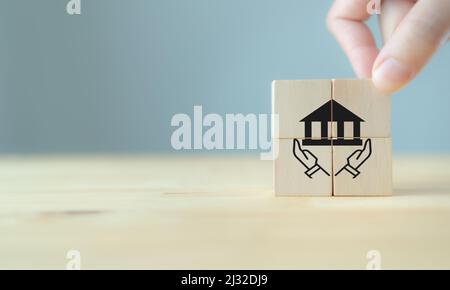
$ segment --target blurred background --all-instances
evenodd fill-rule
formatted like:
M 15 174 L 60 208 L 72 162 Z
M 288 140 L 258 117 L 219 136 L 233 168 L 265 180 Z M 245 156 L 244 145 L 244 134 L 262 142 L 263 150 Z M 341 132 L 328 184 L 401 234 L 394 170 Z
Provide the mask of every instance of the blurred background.
M 170 125 L 171 117 L 178 112 L 193 115 L 193 105 L 202 105 L 205 113 L 271 113 L 271 81 L 275 79 L 325 79 L 354 77 L 351 67 L 340 48 L 326 29 L 325 18 L 332 1 L 282 0 L 82 0 L 82 16 L 69 16 L 64 8 L 69 0 L 0 0 L 0 154 L 67 153 L 136 153 L 171 152 L 170 137 L 174 129 Z M 450 153 L 450 51 L 448 46 L 442 49 L 416 81 L 393 98 L 393 132 L 395 152 L 409 154 Z M 369 24 L 375 28 L 376 22 L 374 18 Z

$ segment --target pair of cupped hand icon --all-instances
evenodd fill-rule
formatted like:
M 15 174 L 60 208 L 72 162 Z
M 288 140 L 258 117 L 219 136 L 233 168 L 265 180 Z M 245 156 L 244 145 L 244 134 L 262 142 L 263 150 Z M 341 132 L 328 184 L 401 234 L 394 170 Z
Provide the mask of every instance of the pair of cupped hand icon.
M 318 172 L 322 172 L 329 176 L 331 175 L 320 165 L 317 157 L 310 151 L 302 147 L 301 143 L 298 139 L 294 139 L 293 146 L 293 153 L 296 158 L 306 169 L 305 174 L 310 178 Z M 359 170 L 362 165 L 369 159 L 372 153 L 372 144 L 371 139 L 367 139 L 363 145 L 363 148 L 355 151 L 348 157 L 346 164 L 334 175 L 337 176 L 345 170 L 355 178 L 361 173 Z

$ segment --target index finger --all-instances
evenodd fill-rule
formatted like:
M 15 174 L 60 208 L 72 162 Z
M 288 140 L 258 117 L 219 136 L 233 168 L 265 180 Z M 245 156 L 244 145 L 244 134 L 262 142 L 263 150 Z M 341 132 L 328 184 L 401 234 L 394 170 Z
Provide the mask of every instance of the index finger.
M 339 43 L 348 57 L 356 73 L 359 78 L 371 78 L 373 64 L 379 52 L 376 46 L 376 43 L 372 33 L 369 28 L 364 22 L 371 17 L 367 10 L 368 0 L 336 0 L 333 5 L 328 15 L 327 21 L 328 27 Z

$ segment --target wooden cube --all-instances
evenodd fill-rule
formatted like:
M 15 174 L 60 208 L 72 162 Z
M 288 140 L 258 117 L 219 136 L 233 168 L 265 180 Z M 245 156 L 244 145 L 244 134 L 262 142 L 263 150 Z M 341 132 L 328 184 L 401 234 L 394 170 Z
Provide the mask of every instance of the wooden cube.
M 375 88 L 370 80 L 333 80 L 333 102 L 332 115 L 334 129 L 332 134 L 334 139 L 380 138 L 391 138 L 391 97 L 381 93 Z
M 392 195 L 392 142 L 391 138 L 362 138 L 363 144 L 360 146 L 333 146 L 333 196 L 387 196 Z
M 279 155 L 274 164 L 275 190 L 277 195 L 298 196 L 383 196 L 392 194 L 391 105 L 391 98 L 378 92 L 369 80 L 325 80 L 323 81 L 274 81 L 273 86 L 273 113 L 278 116 L 279 124 L 275 137 L 279 144 Z
M 332 196 L 332 146 L 316 146 L 306 145 L 305 139 L 279 139 L 279 152 L 278 157 L 275 161 L 274 169 L 275 191 L 276 195 L 281 196 Z
M 320 139 L 331 139 L 331 112 L 332 84 L 332 80 L 295 80 L 293 81 L 274 81 L 272 85 L 272 98 L 273 114 L 278 115 L 279 121 L 279 125 L 278 132 L 275 133 L 276 138 L 281 138 Z M 314 114 L 317 109 L 318 111 Z

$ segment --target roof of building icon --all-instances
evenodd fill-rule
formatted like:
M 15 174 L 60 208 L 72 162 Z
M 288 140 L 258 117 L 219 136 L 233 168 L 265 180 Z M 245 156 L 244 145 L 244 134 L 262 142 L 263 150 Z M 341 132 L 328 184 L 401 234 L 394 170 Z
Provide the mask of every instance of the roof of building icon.
M 345 122 L 349 121 L 354 122 L 363 122 L 365 121 L 352 112 L 334 100 L 331 100 L 326 103 L 310 114 L 301 120 L 300 122 L 330 122 L 333 115 L 333 121 L 338 121 Z

